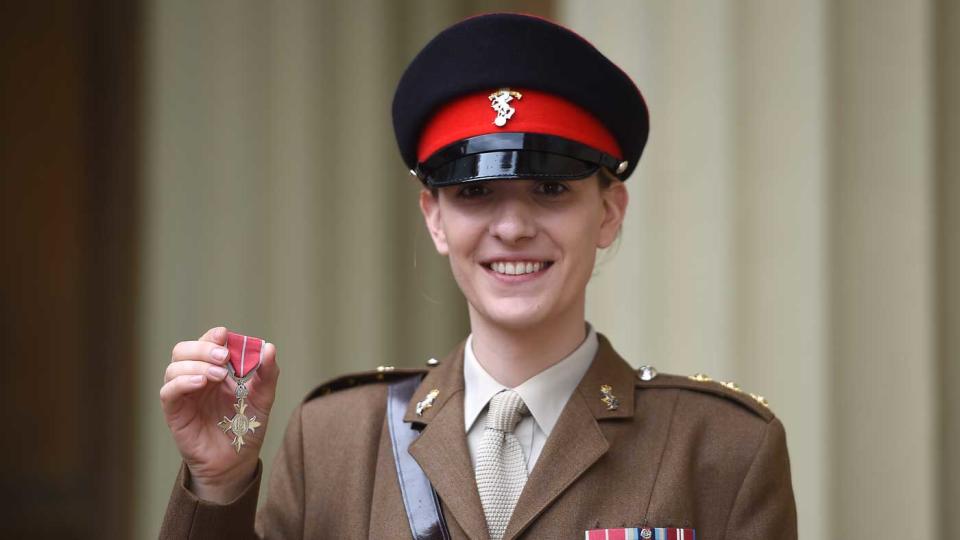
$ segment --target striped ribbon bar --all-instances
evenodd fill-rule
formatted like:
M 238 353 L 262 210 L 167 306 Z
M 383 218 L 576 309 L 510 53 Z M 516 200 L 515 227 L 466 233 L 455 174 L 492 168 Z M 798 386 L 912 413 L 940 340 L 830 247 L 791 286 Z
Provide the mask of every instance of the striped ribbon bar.
M 232 332 L 228 332 L 226 348 L 230 351 L 230 362 L 236 377 L 243 378 L 258 367 L 262 359 L 264 339 L 244 335 Z
M 644 528 L 626 528 L 594 529 L 585 531 L 585 540 L 695 540 L 696 536 L 695 529 L 689 528 L 655 528 L 648 527 Z

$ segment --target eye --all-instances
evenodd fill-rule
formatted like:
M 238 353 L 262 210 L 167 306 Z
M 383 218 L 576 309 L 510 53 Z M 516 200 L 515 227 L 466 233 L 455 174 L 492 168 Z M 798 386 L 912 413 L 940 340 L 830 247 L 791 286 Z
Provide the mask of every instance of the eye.
M 457 197 L 465 199 L 474 199 L 482 197 L 490 193 L 492 191 L 483 183 L 472 183 L 460 188 L 457 192 Z
M 538 183 L 535 189 L 538 193 L 548 196 L 553 197 L 559 196 L 569 191 L 570 189 L 565 183 L 558 181 L 544 181 L 539 183 Z

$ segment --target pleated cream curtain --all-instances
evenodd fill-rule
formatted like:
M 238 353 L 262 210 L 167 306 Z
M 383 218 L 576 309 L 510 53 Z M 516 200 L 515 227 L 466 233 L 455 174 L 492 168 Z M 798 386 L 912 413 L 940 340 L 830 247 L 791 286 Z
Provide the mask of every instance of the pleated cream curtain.
M 436 256 L 417 209 L 418 182 L 405 171 L 394 141 L 390 119 L 392 92 L 406 63 L 437 31 L 478 10 L 503 9 L 504 3 L 358 0 L 349 2 L 165 1 L 148 2 L 144 213 L 140 381 L 136 538 L 156 537 L 179 459 L 162 419 L 157 396 L 171 348 L 178 340 L 193 339 L 211 326 L 222 324 L 276 342 L 282 375 L 264 454 L 267 475 L 289 414 L 311 388 L 333 375 L 385 365 L 422 365 L 429 357 L 444 355 L 468 332 L 465 306 L 444 259 Z M 543 2 L 530 1 L 524 10 L 544 13 Z
M 303 0 L 278 2 L 150 2 L 148 12 L 141 337 L 136 537 L 155 537 L 179 460 L 162 420 L 157 394 L 172 345 L 221 323 L 277 342 L 282 381 L 264 454 L 267 473 L 289 413 L 311 387 L 331 375 L 383 365 L 415 365 L 446 352 L 468 331 L 464 305 L 444 260 L 435 255 L 416 210 L 417 183 L 404 170 L 393 141 L 389 113 L 393 87 L 407 61 L 437 30 L 476 11 L 506 9 L 551 15 L 591 40 L 629 72 L 650 101 L 652 137 L 637 174 L 629 181 L 632 202 L 619 248 L 603 255 L 590 288 L 589 318 L 633 362 L 679 373 L 706 372 L 767 396 L 787 428 L 803 538 L 871 537 L 907 528 L 915 539 L 960 537 L 960 518 L 948 510 L 960 503 L 960 469 L 947 458 L 960 450 L 959 403 L 950 386 L 960 382 L 960 297 L 959 276 L 960 119 L 949 97 L 960 89 L 956 64 L 960 19 L 955 5 L 945 1 L 591 2 L 570 0 L 521 2 L 315 2 Z
M 593 283 L 591 317 L 633 359 L 681 372 L 706 371 L 766 395 L 787 427 L 802 538 L 881 537 L 892 532 L 891 516 L 908 528 L 911 538 L 957 538 L 960 534 L 957 508 L 958 402 L 951 388 L 959 382 L 957 305 L 958 117 L 950 96 L 957 96 L 958 8 L 950 2 L 586 2 L 560 1 L 560 16 L 625 67 L 645 91 L 652 111 L 651 140 L 632 191 L 633 201 L 620 253 Z

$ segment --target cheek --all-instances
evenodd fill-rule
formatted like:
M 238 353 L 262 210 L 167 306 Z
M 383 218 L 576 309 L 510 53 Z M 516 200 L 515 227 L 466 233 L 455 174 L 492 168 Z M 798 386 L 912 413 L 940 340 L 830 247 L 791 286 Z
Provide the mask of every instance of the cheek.
M 563 243 L 566 258 L 570 258 L 571 278 L 579 284 L 584 285 L 592 275 L 598 246 L 602 242 L 601 217 L 592 207 L 588 207 L 578 214 L 567 219 L 563 225 Z
M 447 254 L 451 257 L 451 264 L 469 263 L 481 237 L 483 230 L 479 224 L 465 216 L 455 216 L 445 221 L 443 229 Z
M 578 247 L 576 255 L 576 278 L 578 282 L 581 282 L 584 287 L 593 274 L 597 251 L 595 243 L 590 240 L 593 238 L 583 238 L 582 242 Z
M 571 255 L 580 257 L 587 253 L 592 253 L 602 241 L 603 231 L 601 230 L 602 216 L 593 205 L 579 208 L 576 212 L 571 212 L 552 220 L 548 230 L 553 230 L 557 239 Z

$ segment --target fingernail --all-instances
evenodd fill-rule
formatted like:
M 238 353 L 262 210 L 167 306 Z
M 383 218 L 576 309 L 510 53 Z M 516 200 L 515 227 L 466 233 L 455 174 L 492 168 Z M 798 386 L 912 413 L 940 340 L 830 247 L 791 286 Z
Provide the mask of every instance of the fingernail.
M 206 378 L 202 375 L 193 375 L 195 376 L 191 376 L 190 381 L 195 384 L 199 384 L 203 382 Z
M 212 358 L 218 361 L 222 361 L 226 359 L 228 354 L 228 349 L 221 347 L 219 347 L 212 350 L 211 355 Z
M 226 376 L 227 372 L 225 368 L 218 366 L 212 366 L 208 368 L 207 373 L 211 375 L 218 380 L 222 379 Z

